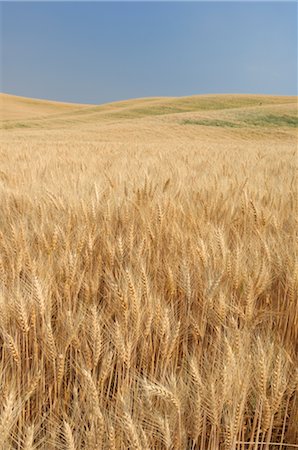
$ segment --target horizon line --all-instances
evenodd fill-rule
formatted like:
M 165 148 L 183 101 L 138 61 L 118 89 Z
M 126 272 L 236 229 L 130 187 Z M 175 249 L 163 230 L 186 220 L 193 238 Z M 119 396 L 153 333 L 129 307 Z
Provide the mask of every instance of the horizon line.
M 164 99 L 186 98 L 193 97 L 216 96 L 245 96 L 268 97 L 281 97 L 288 98 L 292 97 L 298 100 L 298 94 L 287 95 L 283 94 L 245 93 L 240 93 L 220 92 L 204 93 L 184 95 L 164 96 L 162 95 L 138 97 L 131 97 L 123 99 L 109 101 L 101 103 L 89 103 L 74 101 L 55 100 L 48 98 L 43 98 L 26 96 L 12 93 L 8 92 L 2 92 L 1 90 L 0 95 L 5 95 L 15 97 L 22 99 L 26 99 L 39 102 L 61 103 L 64 104 L 75 105 L 98 106 L 135 100 Z

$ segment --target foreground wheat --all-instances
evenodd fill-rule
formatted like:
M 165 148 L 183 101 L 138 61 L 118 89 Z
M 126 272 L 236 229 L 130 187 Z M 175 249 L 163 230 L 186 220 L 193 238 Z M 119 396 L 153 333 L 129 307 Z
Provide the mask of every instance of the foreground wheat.
M 298 322 L 297 297 L 298 267 L 295 252 L 295 225 L 296 201 L 293 146 L 235 144 L 200 148 L 190 141 L 183 145 L 108 144 L 99 151 L 97 145 L 72 141 L 48 143 L 44 140 L 9 143 L 2 150 L 0 238 L 0 445 L 1 449 L 77 449 L 210 449 L 279 449 L 284 444 L 297 444 L 298 403 L 297 390 L 297 356 Z

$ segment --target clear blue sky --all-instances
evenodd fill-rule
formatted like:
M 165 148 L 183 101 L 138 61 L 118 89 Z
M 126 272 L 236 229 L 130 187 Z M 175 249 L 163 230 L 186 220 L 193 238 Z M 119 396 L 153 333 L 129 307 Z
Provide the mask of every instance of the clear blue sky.
M 256 93 L 290 95 L 297 95 L 297 6 L 295 2 L 127 2 L 3 2 L 2 8 L 1 63 L 1 91 L 31 97 L 87 103 L 98 103 L 138 97 L 159 96 L 178 96 L 205 93 Z

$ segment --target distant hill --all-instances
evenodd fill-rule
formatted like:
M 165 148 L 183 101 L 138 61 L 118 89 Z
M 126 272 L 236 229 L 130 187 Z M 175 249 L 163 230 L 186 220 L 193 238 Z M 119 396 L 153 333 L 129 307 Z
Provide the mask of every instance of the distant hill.
M 173 122 L 182 125 L 206 127 L 222 127 L 226 128 L 279 126 L 280 127 L 297 127 L 297 97 L 287 97 L 283 96 L 226 94 L 222 95 L 199 95 L 184 97 L 158 97 L 135 99 L 109 103 L 101 105 L 92 105 L 56 102 L 45 100 L 34 99 L 5 94 L 0 94 L 1 128 L 7 129 L 30 128 L 70 128 L 78 126 L 98 126 L 102 124 L 113 123 L 128 119 L 160 118 L 163 122 Z

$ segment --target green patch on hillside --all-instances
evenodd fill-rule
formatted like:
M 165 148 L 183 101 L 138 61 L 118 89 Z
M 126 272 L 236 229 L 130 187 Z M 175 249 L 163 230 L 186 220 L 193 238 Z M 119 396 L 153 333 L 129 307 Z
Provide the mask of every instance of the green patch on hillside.
M 25 128 L 31 128 L 31 125 L 27 123 L 23 122 L 12 122 L 8 123 L 2 123 L 0 126 L 1 129 L 8 129 Z
M 292 127 L 296 128 L 298 125 L 298 117 L 286 115 L 279 115 L 267 114 L 269 115 L 265 115 L 249 117 L 245 118 L 243 121 L 246 125 L 255 126 L 267 127 L 268 126 L 288 127 Z
M 199 125 L 204 126 L 219 127 L 223 127 L 238 128 L 242 125 L 234 122 L 224 120 L 212 119 L 192 120 L 194 119 L 186 119 L 181 122 L 184 125 Z
M 186 111 L 182 108 L 180 108 L 175 105 L 155 105 L 153 106 L 149 106 L 146 108 L 137 108 L 131 109 L 131 113 L 136 116 L 160 115 L 169 114 L 173 114 L 182 112 Z
M 216 119 L 186 119 L 180 122 L 181 124 L 186 125 L 197 125 L 215 127 L 227 127 L 231 128 L 250 127 L 298 127 L 298 117 L 286 115 L 277 115 L 269 114 L 267 115 L 259 115 L 239 117 L 233 121 L 224 120 Z

